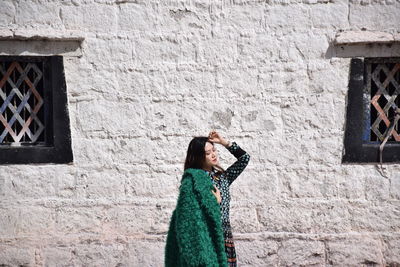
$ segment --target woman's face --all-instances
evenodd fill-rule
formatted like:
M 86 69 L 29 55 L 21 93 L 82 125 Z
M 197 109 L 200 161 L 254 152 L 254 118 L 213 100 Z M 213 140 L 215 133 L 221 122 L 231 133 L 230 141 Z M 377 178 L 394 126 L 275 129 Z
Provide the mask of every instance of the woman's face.
M 204 168 L 208 170 L 215 166 L 217 166 L 219 162 L 218 161 L 218 156 L 217 151 L 214 146 L 214 145 L 208 142 L 206 142 L 205 149 L 205 164 Z

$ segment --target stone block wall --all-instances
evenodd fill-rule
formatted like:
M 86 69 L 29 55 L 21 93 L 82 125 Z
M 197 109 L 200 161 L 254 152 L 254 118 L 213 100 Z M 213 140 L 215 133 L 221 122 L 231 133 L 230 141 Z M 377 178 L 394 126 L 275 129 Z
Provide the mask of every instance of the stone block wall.
M 249 166 L 232 186 L 232 222 L 240 266 L 400 266 L 400 166 L 396 164 L 385 166 L 388 178 L 381 176 L 375 165 L 342 164 L 346 102 L 350 59 L 336 57 L 331 51 L 335 34 L 341 30 L 362 30 L 398 32 L 400 24 L 400 0 L 267 0 L 165 0 L 46 0 L 2 0 L 0 4 L 0 25 L 2 29 L 34 31 L 43 36 L 54 31 L 79 31 L 85 38 L 80 47 L 81 54 L 64 56 L 72 135 L 74 162 L 69 165 L 0 165 L 0 266 L 163 266 L 165 238 L 169 220 L 176 201 L 187 145 L 193 136 L 204 135 L 214 128 L 243 147 L 252 157 Z M 221 147 L 222 166 L 228 167 L 235 159 Z M 30 41 L 25 41 L 26 51 L 30 50 Z M 57 53 L 49 46 L 47 54 Z

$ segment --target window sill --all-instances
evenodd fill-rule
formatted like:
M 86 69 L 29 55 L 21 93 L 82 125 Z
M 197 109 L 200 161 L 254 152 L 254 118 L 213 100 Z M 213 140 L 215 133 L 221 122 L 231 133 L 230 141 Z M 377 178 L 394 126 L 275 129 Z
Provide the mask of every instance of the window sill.
M 394 33 L 394 34 L 386 32 L 366 31 L 345 31 L 337 33 L 334 43 L 339 46 L 342 45 L 368 44 L 387 44 L 400 43 L 400 33 Z
M 394 33 L 371 31 L 343 31 L 337 33 L 333 42 L 334 46 L 335 56 L 344 58 L 367 57 L 398 57 L 400 54 L 400 33 Z
M 5 41 L 60 41 L 67 42 L 65 41 L 82 42 L 85 38 L 84 33 L 78 31 L 64 30 L 63 31 L 51 29 L 44 29 L 40 30 L 30 29 L 17 29 L 13 30 L 9 29 L 2 29 L 0 32 L 0 40 Z
M 62 31 L 51 29 L 43 29 L 39 30 L 31 29 L 18 29 L 14 30 L 8 29 L 0 29 L 0 55 L 38 56 L 46 56 L 59 55 L 73 57 L 78 57 L 82 56 L 82 52 L 81 45 L 85 38 L 84 33 L 77 31 Z

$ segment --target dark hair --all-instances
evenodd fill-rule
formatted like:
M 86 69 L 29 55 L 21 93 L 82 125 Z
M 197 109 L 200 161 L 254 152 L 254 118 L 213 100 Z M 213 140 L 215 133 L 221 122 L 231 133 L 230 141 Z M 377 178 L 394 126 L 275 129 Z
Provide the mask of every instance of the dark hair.
M 188 148 L 185 162 L 184 166 L 184 170 L 191 168 L 199 169 L 203 168 L 205 160 L 205 146 L 207 142 L 213 144 L 212 142 L 208 141 L 208 137 L 194 137 L 189 144 Z

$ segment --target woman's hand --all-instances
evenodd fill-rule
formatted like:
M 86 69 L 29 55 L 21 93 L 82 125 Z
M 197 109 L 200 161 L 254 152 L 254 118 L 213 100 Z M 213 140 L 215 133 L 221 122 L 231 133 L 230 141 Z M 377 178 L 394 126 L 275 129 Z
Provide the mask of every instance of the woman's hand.
M 222 199 L 221 198 L 221 194 L 219 189 L 214 185 L 215 192 L 214 190 L 211 190 L 214 195 L 215 196 L 218 203 L 219 204 L 220 204 Z
M 211 141 L 213 143 L 220 144 L 226 147 L 229 145 L 229 142 L 224 139 L 221 135 L 214 130 L 210 132 L 208 136 L 209 141 Z

